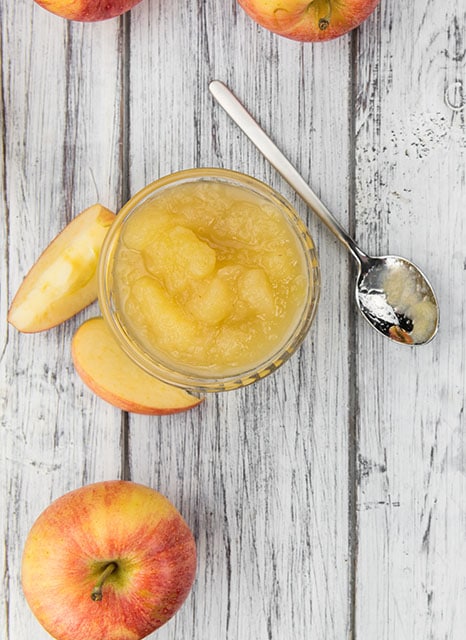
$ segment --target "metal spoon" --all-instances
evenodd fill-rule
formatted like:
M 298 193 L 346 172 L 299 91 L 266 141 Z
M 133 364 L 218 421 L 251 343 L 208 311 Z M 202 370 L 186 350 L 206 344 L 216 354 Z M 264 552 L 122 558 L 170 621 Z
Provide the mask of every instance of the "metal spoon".
M 430 284 L 422 272 L 411 262 L 403 258 L 395 256 L 372 257 L 363 252 L 341 226 L 296 170 L 228 88 L 222 82 L 215 80 L 208 85 L 212 95 L 260 151 L 350 252 L 357 262 L 358 270 L 356 289 L 356 300 L 359 308 L 366 320 L 379 332 L 397 342 L 414 345 L 424 344 L 430 341 L 437 333 L 439 316 L 437 300 Z

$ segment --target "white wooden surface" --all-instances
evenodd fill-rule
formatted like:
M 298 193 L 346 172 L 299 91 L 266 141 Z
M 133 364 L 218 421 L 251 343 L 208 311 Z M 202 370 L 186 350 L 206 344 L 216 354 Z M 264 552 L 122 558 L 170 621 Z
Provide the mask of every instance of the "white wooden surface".
M 289 42 L 258 27 L 230 0 L 145 0 L 123 18 L 97 24 L 68 23 L 37 7 L 32 0 L 6 0 L 0 5 L 2 61 L 0 114 L 1 306 L 0 524 L 3 537 L 0 636 L 6 640 L 47 639 L 25 603 L 19 580 L 22 545 L 35 517 L 55 498 L 73 488 L 102 479 L 127 478 L 156 487 L 178 506 L 195 532 L 199 555 L 198 575 L 192 593 L 179 613 L 153 636 L 163 640 L 190 638 L 202 640 L 350 640 L 463 640 L 466 621 L 466 444 L 464 435 L 466 254 L 466 129 L 465 9 L 463 0 L 402 3 L 386 0 L 358 31 L 330 43 L 314 45 Z M 73 333 L 82 320 L 99 312 L 96 304 L 58 329 L 27 337 L 6 325 L 6 309 L 25 273 L 51 238 L 79 211 L 97 200 L 115 209 L 144 184 L 166 173 L 194 166 L 223 166 L 247 172 L 271 184 L 291 200 L 308 223 L 319 248 L 323 285 L 318 317 L 300 352 L 276 374 L 251 388 L 209 397 L 203 406 L 186 414 L 157 418 L 122 414 L 90 394 L 74 373 L 69 347 Z M 417 261 L 429 274 L 441 301 L 442 329 L 433 344 L 412 350 L 378 338 L 354 312 L 349 258 L 212 100 L 206 86 L 214 77 L 226 81 L 262 123 L 323 199 L 369 252 L 395 252 Z

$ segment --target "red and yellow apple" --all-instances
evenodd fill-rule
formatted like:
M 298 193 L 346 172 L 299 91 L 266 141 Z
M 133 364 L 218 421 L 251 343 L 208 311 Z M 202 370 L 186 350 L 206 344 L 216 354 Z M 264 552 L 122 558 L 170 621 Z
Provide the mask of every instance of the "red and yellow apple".
M 340 36 L 360 25 L 374 10 L 381 0 L 238 0 L 241 7 L 259 24 L 269 30 L 282 36 L 299 41 L 326 41 Z
M 35 0 L 38 5 L 51 12 L 61 17 L 71 20 L 92 22 L 104 20 L 118 16 L 129 10 L 142 0 Z
M 40 515 L 32 527 L 26 541 L 22 561 L 22 583 L 27 602 L 43 627 L 57 640 L 139 640 L 161 626 L 174 615 L 186 599 L 194 580 L 196 568 L 196 549 L 193 536 L 187 524 L 175 507 L 163 495 L 148 487 L 127 481 L 109 481 L 88 485 L 66 494 L 56 500 Z
M 23 281 L 9 309 L 8 321 L 20 331 L 28 333 L 43 331 L 57 325 L 71 317 L 87 306 L 97 298 L 97 267 L 101 246 L 109 228 L 115 218 L 115 214 L 99 204 L 95 204 L 74 218 L 44 251 Z
M 76 370 L 85 384 L 100 397 L 120 409 L 134 413 L 157 415 L 181 412 L 197 406 L 202 400 L 187 391 L 167 384 L 151 376 L 135 364 L 118 345 L 102 317 L 97 317 L 84 322 L 76 332 L 72 342 L 72 356 Z

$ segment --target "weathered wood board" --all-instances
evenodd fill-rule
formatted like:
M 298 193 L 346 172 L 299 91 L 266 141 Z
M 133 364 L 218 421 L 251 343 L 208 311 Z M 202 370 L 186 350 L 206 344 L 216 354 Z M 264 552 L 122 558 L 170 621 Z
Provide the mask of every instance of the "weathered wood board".
M 463 604 L 466 575 L 464 439 L 466 253 L 465 204 L 465 10 L 460 0 L 446 7 L 437 0 L 404 5 L 386 0 L 357 32 L 325 44 L 302 44 L 283 39 L 258 27 L 230 0 L 167 3 L 145 0 L 122 18 L 94 24 L 69 23 L 40 9 L 30 0 L 6 0 L 0 8 L 2 70 L 0 115 L 1 243 L 2 249 L 1 304 L 0 525 L 3 533 L 1 635 L 6 640 L 49 637 L 30 613 L 20 586 L 21 550 L 30 525 L 48 502 L 73 488 L 101 479 L 126 478 L 156 487 L 177 505 L 194 531 L 198 547 L 198 574 L 192 593 L 179 613 L 152 637 L 243 640 L 308 639 L 395 640 L 419 638 L 463 640 L 466 617 Z M 195 166 L 225 167 L 248 173 L 272 185 L 294 204 L 316 239 L 322 272 L 322 293 L 316 321 L 301 349 L 280 371 L 252 387 L 210 396 L 200 407 L 187 413 L 155 418 L 122 413 L 92 395 L 75 374 L 69 350 L 73 333 L 83 319 L 99 313 L 97 304 L 60 327 L 38 335 L 20 335 L 6 323 L 7 308 L 24 275 L 46 245 L 74 215 L 97 200 L 115 210 L 142 186 L 164 174 Z M 430 276 L 441 303 L 441 331 L 433 343 L 417 350 L 395 345 L 374 334 L 356 314 L 350 258 L 215 103 L 207 90 L 214 78 L 227 82 L 339 219 L 370 253 L 399 253 L 419 263 Z
M 457 1 L 446 6 L 433 2 L 405 4 L 386 2 L 372 28 L 364 25 L 357 38 L 358 67 L 356 111 L 356 232 L 362 244 L 373 252 L 401 254 L 416 261 L 429 275 L 440 299 L 441 317 L 439 336 L 430 344 L 415 350 L 379 343 L 365 326 L 358 327 L 357 347 L 359 436 L 358 441 L 358 542 L 356 606 L 357 639 L 463 638 L 465 621 L 464 596 L 466 569 L 464 427 L 466 332 L 464 312 L 466 293 L 464 204 L 466 200 L 466 141 L 464 84 L 466 80 L 465 36 L 466 14 L 464 3 Z

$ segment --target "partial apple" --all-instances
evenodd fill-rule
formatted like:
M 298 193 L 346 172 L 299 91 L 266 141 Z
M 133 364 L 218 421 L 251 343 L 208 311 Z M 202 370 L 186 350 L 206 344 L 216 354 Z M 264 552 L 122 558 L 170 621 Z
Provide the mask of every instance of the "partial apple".
M 30 333 L 42 331 L 58 325 L 86 307 L 97 298 L 97 266 L 102 244 L 109 228 L 115 218 L 115 214 L 99 204 L 95 204 L 74 218 L 46 249 L 24 279 L 9 309 L 8 321 L 20 331 Z
M 160 415 L 181 412 L 197 406 L 202 400 L 187 391 L 167 384 L 155 378 L 144 371 L 133 362 L 118 345 L 103 318 L 99 317 L 85 321 L 76 332 L 72 342 L 72 356 L 76 370 L 83 381 L 91 390 L 104 400 L 116 407 L 129 412 L 150 415 Z
M 282 36 L 299 41 L 325 41 L 338 37 L 359 26 L 374 10 L 381 0 L 238 0 L 241 7 L 259 24 L 269 30 Z
M 126 12 L 139 3 L 142 0 L 35 0 L 38 5 L 51 12 L 63 18 L 75 21 L 92 22 L 100 21 L 116 17 Z
M 143 485 L 125 481 L 108 481 L 88 485 L 63 495 L 48 506 L 33 524 L 26 541 L 22 561 L 22 585 L 27 602 L 40 623 L 57 640 L 139 640 L 161 626 L 177 612 L 190 592 L 196 572 L 196 550 L 194 538 L 186 522 L 172 503 L 157 491 Z

